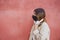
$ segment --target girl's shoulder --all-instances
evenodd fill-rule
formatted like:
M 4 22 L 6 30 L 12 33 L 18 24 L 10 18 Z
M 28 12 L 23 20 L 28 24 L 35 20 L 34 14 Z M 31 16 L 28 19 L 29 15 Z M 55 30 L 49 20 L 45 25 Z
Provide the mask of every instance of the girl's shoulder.
M 43 22 L 41 26 L 43 29 L 51 30 L 50 29 L 48 25 L 47 22 Z

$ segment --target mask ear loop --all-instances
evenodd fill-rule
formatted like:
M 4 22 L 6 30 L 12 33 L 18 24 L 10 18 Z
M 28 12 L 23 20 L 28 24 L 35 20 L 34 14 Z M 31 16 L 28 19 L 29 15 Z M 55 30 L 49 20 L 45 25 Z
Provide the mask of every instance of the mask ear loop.
M 41 19 L 39 22 L 41 23 L 37 26 L 43 25 L 42 24 L 44 21 L 44 19 Z
M 41 23 L 44 19 L 41 19 L 39 22 Z

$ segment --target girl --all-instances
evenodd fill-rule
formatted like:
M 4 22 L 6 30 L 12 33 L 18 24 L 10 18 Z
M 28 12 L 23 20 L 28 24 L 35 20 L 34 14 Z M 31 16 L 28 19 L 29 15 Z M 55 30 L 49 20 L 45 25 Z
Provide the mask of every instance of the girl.
M 38 8 L 34 10 L 34 15 L 32 15 L 32 17 L 34 21 L 34 23 L 31 30 L 29 40 L 49 40 L 50 36 L 50 30 L 48 25 L 45 20 L 45 12 L 43 8 Z

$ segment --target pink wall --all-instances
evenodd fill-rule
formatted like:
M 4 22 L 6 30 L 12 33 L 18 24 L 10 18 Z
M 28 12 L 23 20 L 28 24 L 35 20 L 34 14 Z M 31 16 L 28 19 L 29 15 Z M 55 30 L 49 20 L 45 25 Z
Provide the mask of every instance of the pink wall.
M 60 40 L 60 30 L 59 32 L 60 28 L 59 25 L 60 27 L 60 0 L 0 0 L 0 40 L 28 40 L 31 27 L 33 23 L 33 21 L 31 17 L 33 13 L 33 9 L 40 7 L 44 8 L 46 12 L 46 18 L 51 30 L 51 38 L 49 39 L 54 40 Z

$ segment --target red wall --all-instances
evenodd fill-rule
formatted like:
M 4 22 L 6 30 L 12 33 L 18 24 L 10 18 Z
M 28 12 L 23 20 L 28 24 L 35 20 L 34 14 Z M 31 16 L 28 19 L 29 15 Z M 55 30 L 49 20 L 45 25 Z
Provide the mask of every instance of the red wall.
M 33 13 L 33 9 L 40 7 L 44 8 L 46 12 L 46 16 L 47 22 L 48 23 L 51 30 L 51 36 L 50 40 L 60 40 L 60 30 L 59 32 L 60 28 L 59 25 L 60 27 L 60 0 L 0 0 L 0 40 L 28 40 L 31 27 L 32 27 L 33 21 L 31 17 Z

